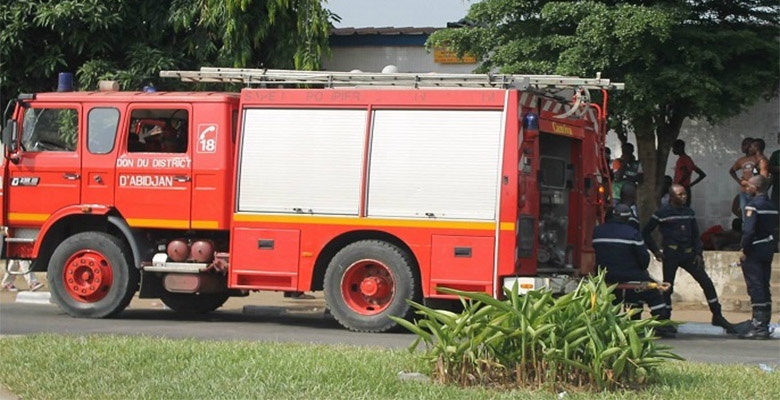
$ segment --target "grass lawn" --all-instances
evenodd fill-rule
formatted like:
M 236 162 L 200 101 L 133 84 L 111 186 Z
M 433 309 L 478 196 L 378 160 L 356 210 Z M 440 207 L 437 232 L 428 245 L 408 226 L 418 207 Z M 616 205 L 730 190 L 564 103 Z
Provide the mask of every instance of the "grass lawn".
M 316 399 L 559 399 L 558 394 L 545 391 L 470 389 L 413 381 L 401 381 L 397 376 L 400 371 L 428 372 L 415 355 L 405 351 L 360 347 L 229 341 L 173 340 L 149 337 L 32 335 L 0 338 L 0 385 L 24 399 Z M 780 399 L 780 370 L 767 373 L 754 366 L 701 364 L 674 361 L 665 364 L 646 390 L 638 392 L 588 393 L 566 392 L 563 399 L 675 399 L 698 400 L 725 399 Z

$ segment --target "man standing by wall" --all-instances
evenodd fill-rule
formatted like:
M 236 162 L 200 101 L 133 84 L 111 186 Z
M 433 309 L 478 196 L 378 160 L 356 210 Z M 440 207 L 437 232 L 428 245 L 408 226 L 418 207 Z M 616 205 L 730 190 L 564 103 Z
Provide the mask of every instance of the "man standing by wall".
M 744 224 L 741 244 L 743 255 L 741 256 L 742 268 L 752 306 L 752 329 L 738 337 L 745 339 L 769 339 L 769 331 L 768 327 L 771 316 L 771 298 L 770 289 L 771 264 L 778 239 L 778 211 L 767 195 L 768 179 L 761 175 L 757 175 L 750 178 L 747 185 L 747 193 L 752 197 L 745 208 L 746 219 Z
M 744 208 L 748 200 L 746 189 L 748 179 L 753 176 L 756 168 L 756 160 L 753 153 L 751 153 L 752 149 L 751 145 L 754 139 L 748 137 L 742 140 L 741 149 L 745 155 L 736 161 L 729 170 L 730 176 L 740 185 L 738 195 L 739 200 L 740 218 L 744 221 L 745 217 Z M 737 171 L 740 171 L 740 176 L 737 175 Z
M 754 174 L 759 174 L 767 178 L 770 176 L 769 161 L 764 154 L 766 144 L 764 140 L 760 138 L 756 138 L 751 144 L 750 152 L 754 155 L 756 162 L 756 166 L 754 170 Z
M 671 288 L 664 295 L 667 309 L 670 315 L 672 309 L 671 296 L 673 292 L 677 268 L 681 267 L 693 277 L 703 290 L 712 314 L 712 325 L 723 327 L 728 333 L 737 333 L 733 325 L 728 322 L 722 314 L 721 305 L 712 281 L 705 270 L 702 254 L 702 246 L 698 227 L 693 210 L 685 205 L 687 196 L 685 188 L 678 184 L 673 184 L 670 190 L 670 204 L 657 210 L 645 226 L 642 232 L 646 245 L 652 252 L 657 260 L 662 262 L 663 280 L 671 284 Z M 651 236 L 654 229 L 660 226 L 663 250 L 662 252 Z
M 673 154 L 677 155 L 678 159 L 676 163 L 673 183 L 682 185 L 686 190 L 687 195 L 686 206 L 690 207 L 692 199 L 691 191 L 691 187 L 701 181 L 706 177 L 706 173 L 697 166 L 690 157 L 685 153 L 685 141 L 677 139 L 674 143 L 672 149 Z M 698 176 L 695 180 L 691 181 L 693 172 L 696 172 Z

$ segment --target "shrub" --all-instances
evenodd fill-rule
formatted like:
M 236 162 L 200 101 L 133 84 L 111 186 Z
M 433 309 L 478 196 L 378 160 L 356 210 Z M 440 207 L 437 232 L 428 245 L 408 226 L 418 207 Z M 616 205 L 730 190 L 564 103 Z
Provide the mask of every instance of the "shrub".
M 516 285 L 512 290 L 504 289 L 507 300 L 498 300 L 484 293 L 440 289 L 447 293 L 458 295 L 464 307 L 461 313 L 433 309 L 411 302 L 420 318 L 413 322 L 396 319 L 398 323 L 418 336 L 409 350 L 415 352 L 422 341 L 426 347 L 421 356 L 432 368 L 432 380 L 445 384 L 454 383 L 464 386 L 477 385 L 559 389 L 578 388 L 598 390 L 643 387 L 664 361 L 682 358 L 669 351 L 670 347 L 656 343 L 655 328 L 672 323 L 651 318 L 642 320 L 630 319 L 638 310 L 624 311 L 620 304 L 614 304 L 613 286 L 606 285 L 603 272 L 596 276 L 583 279 L 574 291 L 557 298 L 548 290 L 531 291 L 519 296 Z

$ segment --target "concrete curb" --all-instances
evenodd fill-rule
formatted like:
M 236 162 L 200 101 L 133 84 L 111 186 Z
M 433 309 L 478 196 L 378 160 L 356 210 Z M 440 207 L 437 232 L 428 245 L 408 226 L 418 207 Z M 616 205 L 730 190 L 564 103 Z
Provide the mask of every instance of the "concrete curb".
M 728 335 L 724 329 L 720 327 L 705 323 L 697 322 L 687 322 L 678 326 L 678 334 L 698 335 L 719 336 L 724 336 Z
M 723 328 L 706 323 L 696 322 L 687 322 L 678 326 L 678 334 L 714 336 L 735 336 L 727 333 Z M 777 324 L 770 324 L 770 337 L 774 339 L 780 339 L 780 330 Z
M 16 297 L 15 302 L 19 303 L 32 304 L 53 304 L 50 297 L 50 292 L 31 292 L 21 292 L 17 293 Z

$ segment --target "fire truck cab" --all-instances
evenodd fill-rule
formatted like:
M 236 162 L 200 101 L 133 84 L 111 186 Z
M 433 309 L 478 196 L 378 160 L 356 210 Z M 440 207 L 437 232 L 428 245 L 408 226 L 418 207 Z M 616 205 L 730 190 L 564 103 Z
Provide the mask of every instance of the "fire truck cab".
M 218 309 L 230 296 L 244 296 L 254 290 L 293 291 L 323 290 L 331 313 L 344 326 L 355 331 L 380 332 L 397 327 L 391 317 L 411 317 L 408 301 L 453 300 L 441 287 L 503 295 L 503 288 L 518 284 L 524 291 L 543 286 L 564 290 L 571 277 L 594 268 L 590 231 L 603 217 L 609 185 L 604 149 L 607 91 L 623 87 L 607 80 L 556 76 L 397 74 L 346 73 L 203 68 L 199 71 L 164 71 L 161 75 L 196 82 L 240 82 L 250 86 L 239 93 L 126 91 L 62 92 L 20 95 L 2 133 L 4 148 L 0 224 L 6 227 L 5 254 L 8 259 L 31 259 L 34 270 L 47 272 L 52 298 L 65 312 L 78 317 L 108 317 L 123 311 L 137 291 L 140 297 L 160 298 L 173 311 L 200 314 Z M 590 102 L 590 90 L 603 92 L 601 105 Z

